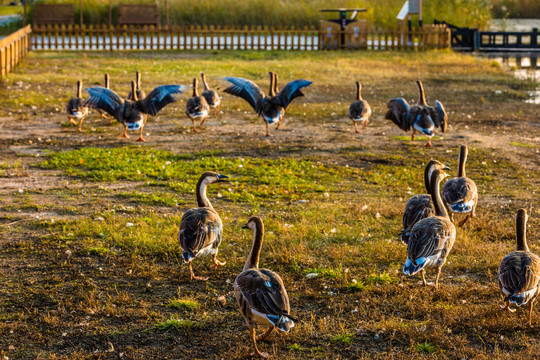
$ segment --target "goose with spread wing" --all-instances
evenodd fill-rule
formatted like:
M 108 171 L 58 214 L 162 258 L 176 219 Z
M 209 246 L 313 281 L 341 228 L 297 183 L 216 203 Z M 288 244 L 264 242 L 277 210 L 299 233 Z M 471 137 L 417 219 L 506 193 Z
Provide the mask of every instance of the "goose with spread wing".
M 409 239 L 411 229 L 416 223 L 425 218 L 435 216 L 435 210 L 433 206 L 431 195 L 429 195 L 431 184 L 431 176 L 434 170 L 449 170 L 449 167 L 436 160 L 431 160 L 425 168 L 424 175 L 424 182 L 428 194 L 423 194 L 415 195 L 408 200 L 403 215 L 402 223 L 403 229 L 401 232 L 401 241 L 405 244 L 407 244 Z
M 468 149 L 466 145 L 461 145 L 458 160 L 458 166 L 457 177 L 449 179 L 444 185 L 442 191 L 442 198 L 445 204 L 450 211 L 450 217 L 453 222 L 454 220 L 454 214 L 467 214 L 465 218 L 457 225 L 460 227 L 466 223 L 468 219 L 475 216 L 478 199 L 478 192 L 477 187 L 474 181 L 466 176 L 465 167 L 468 153 Z
M 434 285 L 437 289 L 442 267 L 445 263 L 448 255 L 452 249 L 456 236 L 456 230 L 453 224 L 450 220 L 439 193 L 440 187 L 440 183 L 447 175 L 443 170 L 435 169 L 431 175 L 430 186 L 430 193 L 435 211 L 435 215 L 421 220 L 412 227 L 407 245 L 407 259 L 404 266 L 403 271 L 405 275 L 412 275 L 421 272 L 424 285 L 431 285 L 426 282 L 425 277 L 425 267 L 437 266 L 437 272 Z
M 516 310 L 510 308 L 510 302 L 519 306 L 528 304 L 528 325 L 532 326 L 532 311 L 533 305 L 540 292 L 540 257 L 530 251 L 527 244 L 526 233 L 527 213 L 525 209 L 521 209 L 517 211 L 516 220 L 516 250 L 508 254 L 502 259 L 498 272 L 498 281 L 501 292 L 504 297 L 504 301 L 505 305 L 500 307 L 510 312 L 515 312 Z
M 69 122 L 74 125 L 78 125 L 78 131 L 81 132 L 83 122 L 89 112 L 88 107 L 84 104 L 84 100 L 82 98 L 82 89 L 83 85 L 81 80 L 77 80 L 77 85 L 76 96 L 69 99 L 65 109 L 67 116 Z
M 237 277 L 234 284 L 234 292 L 237 302 L 249 328 L 252 342 L 255 352 L 262 357 L 268 357 L 267 353 L 260 352 L 257 347 L 256 341 L 266 339 L 275 328 L 288 333 L 294 326 L 295 319 L 290 314 L 290 307 L 288 295 L 282 280 L 278 274 L 270 270 L 259 268 L 259 259 L 261 251 L 264 233 L 263 223 L 261 217 L 251 217 L 243 227 L 253 231 L 253 241 L 251 250 L 242 271 Z M 257 325 L 269 326 L 265 332 L 257 336 L 255 329 Z
M 196 189 L 197 202 L 199 207 L 190 209 L 185 212 L 182 217 L 178 234 L 178 239 L 182 252 L 182 257 L 184 261 L 188 266 L 190 272 L 191 280 L 201 280 L 205 281 L 209 278 L 195 276 L 192 267 L 192 261 L 197 258 L 211 254 L 214 265 L 212 267 L 215 269 L 226 264 L 217 260 L 218 248 L 222 240 L 223 234 L 223 228 L 221 218 L 207 197 L 206 192 L 207 186 L 211 184 L 228 182 L 228 176 L 212 172 L 206 172 L 201 175 L 198 181 Z
M 361 92 L 362 86 L 360 82 L 356 81 L 355 83 L 356 91 L 356 98 L 354 102 L 352 102 L 349 108 L 348 113 L 349 118 L 353 121 L 355 128 L 355 133 L 360 133 L 358 127 L 358 123 L 363 123 L 363 129 L 365 129 L 371 115 L 371 108 L 368 102 L 362 98 Z
M 212 89 L 207 83 L 205 74 L 201 71 L 201 77 L 203 85 L 204 90 L 201 95 L 205 98 L 207 103 L 210 108 L 215 110 L 214 111 L 213 116 L 216 116 L 218 112 L 221 103 L 221 99 L 219 95 L 216 90 Z
M 445 110 L 443 106 L 439 101 L 435 100 L 435 107 L 429 106 L 426 101 L 422 83 L 419 79 L 416 83 L 419 91 L 419 99 L 416 105 L 410 106 L 404 98 L 393 98 L 387 104 L 388 109 L 386 113 L 385 118 L 393 122 L 404 131 L 408 131 L 412 128 L 413 131 L 411 139 L 413 142 L 417 131 L 423 135 L 426 135 L 429 140 L 425 147 L 431 147 L 431 138 L 434 134 L 435 127 L 440 128 L 443 133 L 446 132 L 448 124 L 448 118 Z
M 249 103 L 259 116 L 262 116 L 266 124 L 266 136 L 270 136 L 269 131 L 269 125 L 273 125 L 279 123 L 282 118 L 283 111 L 287 109 L 288 105 L 296 98 L 304 95 L 301 90 L 306 87 L 312 85 L 311 81 L 300 79 L 289 82 L 279 93 L 274 94 L 274 84 L 275 78 L 273 73 L 269 73 L 270 77 L 270 92 L 269 96 L 265 95 L 259 87 L 251 81 L 243 78 L 235 77 L 225 77 L 224 79 L 232 84 L 232 85 L 223 91 L 243 99 Z
M 91 96 L 85 100 L 84 104 L 92 108 L 101 109 L 105 111 L 111 115 L 124 125 L 124 133 L 120 136 L 128 139 L 127 130 L 140 130 L 139 141 L 145 141 L 143 137 L 143 129 L 148 115 L 154 116 L 167 105 L 176 101 L 180 95 L 190 87 L 183 85 L 163 85 L 155 88 L 143 99 L 128 100 L 121 97 L 112 90 L 101 87 L 95 87 L 86 89 Z M 136 94 L 136 89 L 135 82 L 131 81 L 132 93 Z

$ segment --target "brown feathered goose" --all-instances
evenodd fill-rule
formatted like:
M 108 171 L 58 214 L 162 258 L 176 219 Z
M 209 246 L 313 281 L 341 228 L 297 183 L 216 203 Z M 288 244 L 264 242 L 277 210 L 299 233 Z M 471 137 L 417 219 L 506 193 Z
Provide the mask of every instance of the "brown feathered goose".
M 262 357 L 268 357 L 268 353 L 261 353 L 257 347 L 256 341 L 266 339 L 275 328 L 288 333 L 296 320 L 290 316 L 290 308 L 288 296 L 282 280 L 279 275 L 269 269 L 259 269 L 259 258 L 263 241 L 264 229 L 261 217 L 252 217 L 244 227 L 253 230 L 253 244 L 249 255 L 242 271 L 237 277 L 234 284 L 234 293 L 241 311 L 249 328 L 251 338 L 255 352 Z M 257 336 L 255 329 L 258 324 L 269 327 L 265 332 Z
M 449 218 L 439 193 L 440 187 L 440 183 L 447 175 L 443 170 L 435 169 L 432 174 L 430 182 L 430 192 L 435 212 L 435 216 L 429 217 L 421 220 L 414 225 L 411 230 L 407 247 L 407 258 L 403 270 L 404 274 L 409 275 L 413 275 L 421 271 L 424 285 L 428 285 L 425 279 L 425 268 L 431 266 L 437 266 L 437 272 L 434 285 L 438 289 L 438 282 L 442 267 L 446 261 L 446 259 L 454 244 L 456 235 L 456 231 L 455 227 Z
M 144 99 L 126 100 L 122 98 L 112 90 L 101 87 L 95 87 L 86 89 L 91 96 L 84 101 L 84 105 L 94 108 L 104 110 L 118 120 L 124 127 L 124 133 L 120 136 L 128 139 L 127 130 L 140 130 L 140 135 L 138 141 L 145 141 L 142 134 L 145 123 L 147 118 L 147 114 L 155 116 L 163 108 L 167 105 L 176 101 L 179 95 L 186 91 L 189 87 L 182 85 L 163 85 L 155 88 Z M 132 92 L 135 93 L 135 82 L 131 81 Z
M 526 235 L 526 230 L 527 214 L 525 209 L 521 209 L 517 211 L 516 220 L 516 250 L 508 254 L 502 259 L 498 272 L 498 281 L 501 292 L 504 297 L 505 305 L 500 307 L 511 312 L 517 311 L 510 308 L 510 303 L 516 304 L 520 306 L 528 303 L 529 318 L 528 323 L 530 327 L 532 324 L 532 311 L 533 305 L 540 292 L 540 259 L 537 255 L 530 252 L 527 244 Z
M 208 185 L 216 183 L 228 182 L 228 176 L 212 172 L 204 172 L 198 180 L 196 191 L 197 202 L 199 207 L 187 210 L 183 215 L 181 221 L 178 235 L 178 239 L 182 252 L 182 257 L 184 261 L 188 266 L 192 280 L 201 280 L 205 281 L 209 278 L 195 276 L 192 267 L 192 261 L 196 258 L 212 254 L 213 268 L 225 265 L 227 262 L 221 262 L 217 260 L 218 248 L 222 240 L 222 235 L 223 231 L 221 218 L 213 207 L 206 195 L 206 189 Z
M 466 176 L 465 168 L 468 152 L 467 146 L 461 144 L 458 161 L 458 168 L 457 177 L 449 179 L 444 185 L 442 191 L 442 197 L 445 204 L 450 211 L 452 221 L 454 221 L 454 213 L 458 214 L 462 214 L 466 213 L 467 215 L 459 224 L 458 226 L 463 226 L 468 219 L 475 216 L 475 214 L 478 198 L 477 188 L 475 182 Z
M 431 160 L 425 168 L 424 177 L 425 187 L 428 193 L 429 194 L 423 194 L 415 195 L 409 199 L 404 210 L 402 223 L 403 229 L 401 233 L 401 241 L 407 245 L 411 229 L 418 221 L 428 217 L 435 216 L 435 210 L 432 203 L 430 192 L 430 179 L 432 174 L 435 169 L 442 170 L 448 170 L 450 168 L 436 160 Z
M 207 83 L 205 74 L 201 71 L 201 77 L 203 85 L 204 90 L 202 93 L 202 95 L 206 100 L 210 108 L 214 109 L 214 111 L 213 115 L 216 116 L 221 103 L 221 99 L 218 94 L 216 90 L 211 89 Z
M 360 133 L 358 127 L 358 123 L 361 122 L 363 123 L 363 129 L 365 129 L 371 115 L 371 110 L 370 106 L 367 101 L 363 100 L 361 93 L 362 86 L 360 82 L 355 82 L 356 90 L 356 98 L 354 102 L 352 102 L 349 108 L 348 113 L 349 118 L 353 121 L 355 128 L 355 133 Z
M 448 121 L 447 115 L 443 106 L 439 101 L 435 100 L 435 107 L 427 106 L 422 81 L 416 81 L 419 92 L 419 99 L 416 105 L 410 106 L 404 98 L 393 98 L 387 104 L 388 109 L 384 117 L 390 120 L 403 130 L 408 131 L 412 128 L 413 132 L 410 140 L 414 141 L 416 130 L 422 134 L 426 135 L 429 139 L 425 147 L 431 147 L 431 137 L 433 136 L 435 127 L 439 127 L 443 133 L 446 132 Z
M 136 71 L 135 88 L 136 88 L 135 92 L 132 89 L 128 94 L 127 99 L 130 100 L 135 101 L 138 99 L 142 99 L 146 97 L 146 93 L 141 89 L 141 75 L 140 71 Z M 133 93 L 135 93 L 137 97 L 135 98 L 133 97 Z
M 270 96 L 266 96 L 256 84 L 249 80 L 237 77 L 224 77 L 224 79 L 233 85 L 224 90 L 224 92 L 241 98 L 248 102 L 256 112 L 258 116 L 262 116 L 266 125 L 266 136 L 270 136 L 269 131 L 269 125 L 273 125 L 279 122 L 282 117 L 283 110 L 286 110 L 289 104 L 296 98 L 305 95 L 300 90 L 312 84 L 312 82 L 302 79 L 295 80 L 290 82 L 278 93 L 274 95 L 274 84 L 275 78 L 273 73 L 269 73 L 271 82 L 270 87 Z
M 78 126 L 78 131 L 81 132 L 82 130 L 82 125 L 85 118 L 89 114 L 88 107 L 84 105 L 84 102 L 82 98 L 82 81 L 78 79 L 77 84 L 76 96 L 69 99 L 65 109 L 67 116 L 69 122 L 74 125 Z
M 202 126 L 208 117 L 209 110 L 209 106 L 205 98 L 205 97 L 199 95 L 198 88 L 198 81 L 195 77 L 193 80 L 193 96 L 187 101 L 186 106 L 186 110 L 185 112 L 192 122 L 193 126 L 193 131 L 197 132 L 199 131 L 195 126 L 195 119 L 201 119 L 200 126 Z

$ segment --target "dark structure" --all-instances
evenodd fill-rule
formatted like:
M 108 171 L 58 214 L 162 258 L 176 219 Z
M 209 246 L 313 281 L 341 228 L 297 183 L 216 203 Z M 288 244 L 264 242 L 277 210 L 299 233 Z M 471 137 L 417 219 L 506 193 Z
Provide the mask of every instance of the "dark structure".
M 481 31 L 475 28 L 461 28 L 443 21 L 434 20 L 434 24 L 443 24 L 451 29 L 451 45 L 453 49 L 463 51 L 483 51 L 487 52 L 491 51 L 502 52 L 540 52 L 540 34 L 535 27 L 531 32 Z
M 34 11 L 33 16 L 33 25 L 46 25 L 55 24 L 74 25 L 74 8 L 73 4 L 44 4 L 36 3 L 33 8 Z
M 337 9 L 322 9 L 318 11 L 323 12 L 335 12 L 339 13 L 340 17 L 339 19 L 327 20 L 330 22 L 335 23 L 340 25 L 341 29 L 341 46 L 344 47 L 346 42 L 345 41 L 345 33 L 347 26 L 352 23 L 357 22 L 356 17 L 359 12 L 364 12 L 368 10 L 364 8 L 349 9 L 345 8 L 339 8 Z M 352 14 L 351 18 L 347 20 L 347 13 L 351 12 Z

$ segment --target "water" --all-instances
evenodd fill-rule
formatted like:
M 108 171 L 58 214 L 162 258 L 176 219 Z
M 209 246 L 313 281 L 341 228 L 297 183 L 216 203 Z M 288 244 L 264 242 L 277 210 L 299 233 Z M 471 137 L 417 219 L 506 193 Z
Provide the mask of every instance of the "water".
M 525 80 L 534 80 L 537 84 L 537 89 L 529 93 L 530 97 L 525 102 L 527 103 L 540 104 L 540 68 L 539 53 L 484 53 L 479 55 L 491 59 L 492 59 L 500 63 L 503 67 L 509 71 L 517 78 Z

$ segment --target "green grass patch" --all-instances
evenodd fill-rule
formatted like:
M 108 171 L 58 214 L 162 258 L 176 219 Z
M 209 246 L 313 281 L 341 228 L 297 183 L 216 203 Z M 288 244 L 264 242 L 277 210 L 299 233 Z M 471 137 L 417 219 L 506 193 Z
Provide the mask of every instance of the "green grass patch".
M 344 288 L 344 290 L 354 292 L 358 292 L 368 290 L 372 287 L 370 285 L 366 285 L 364 282 L 360 281 L 353 280 L 353 281 L 347 284 Z
M 166 305 L 173 308 L 185 310 L 190 310 L 188 311 L 199 309 L 200 305 L 196 300 L 188 298 L 184 298 L 186 299 L 173 299 Z
M 90 255 L 100 256 L 104 256 L 107 255 L 110 251 L 109 249 L 101 246 L 96 246 L 98 247 L 91 247 L 87 249 L 87 253 Z
M 355 335 L 350 333 L 342 333 L 344 334 L 339 334 L 331 338 L 330 341 L 335 344 L 344 345 L 349 345 L 353 343 Z
M 194 321 L 183 319 L 176 318 L 173 314 L 170 318 L 162 322 L 155 324 L 154 327 L 155 329 L 165 331 L 175 331 L 188 330 L 198 326 L 198 323 Z
M 369 274 L 366 280 L 368 283 L 381 284 L 383 285 L 388 284 L 394 283 L 399 281 L 399 279 L 390 275 L 390 274 L 385 271 L 381 272 L 383 273 L 377 274 Z
M 206 171 L 214 171 L 231 176 L 232 183 L 219 187 L 219 192 L 227 199 L 234 202 L 257 202 L 276 199 L 292 201 L 308 197 L 314 193 L 337 191 L 339 182 L 359 173 L 358 169 L 327 165 L 314 161 L 290 158 L 269 159 L 220 157 L 207 153 L 180 155 L 165 151 L 142 147 L 127 147 L 110 149 L 88 148 L 51 154 L 40 166 L 47 169 L 63 169 L 67 175 L 86 180 L 100 182 L 111 182 L 119 180 L 145 182 L 150 185 L 163 185 L 181 193 L 189 193 L 193 191 L 200 175 Z M 172 196 L 136 194 L 122 194 L 131 197 L 140 202 L 151 204 L 160 204 L 170 206 L 176 205 L 176 200 Z
M 424 354 L 432 354 L 436 352 L 438 350 L 436 346 L 426 341 L 422 343 L 418 343 L 414 344 L 414 347 L 417 352 Z
M 535 146 L 531 144 L 522 143 L 518 142 L 510 142 L 510 145 L 518 147 L 527 148 L 534 148 Z
M 322 277 L 324 278 L 333 279 L 338 279 L 343 277 L 343 270 L 341 264 L 338 268 L 334 269 L 335 268 L 315 267 L 309 268 L 304 270 L 305 274 L 317 274 Z

